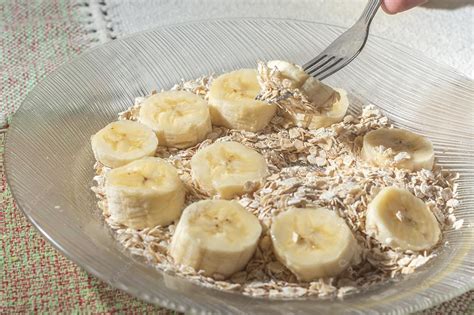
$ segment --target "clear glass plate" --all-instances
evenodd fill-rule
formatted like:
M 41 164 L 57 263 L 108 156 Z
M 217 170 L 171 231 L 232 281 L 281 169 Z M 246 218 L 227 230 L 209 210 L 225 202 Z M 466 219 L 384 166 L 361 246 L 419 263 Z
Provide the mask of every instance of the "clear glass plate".
M 114 239 L 96 209 L 96 201 L 91 189 L 94 161 L 89 142 L 90 136 L 109 122 L 115 120 L 118 113 L 131 105 L 134 97 L 146 94 L 153 89 L 169 88 L 182 78 L 191 79 L 210 72 L 219 72 L 241 67 L 254 67 L 257 61 L 276 58 L 303 63 L 318 53 L 343 30 L 337 27 L 303 21 L 260 19 L 231 19 L 190 23 L 164 27 L 118 40 L 92 50 L 64 66 L 44 80 L 31 92 L 15 116 L 8 133 L 6 148 L 6 167 L 9 183 L 19 206 L 43 235 L 68 257 L 89 272 L 112 285 L 144 300 L 181 311 L 201 313 L 359 313 L 380 312 L 390 314 L 411 312 L 429 307 L 456 296 L 474 287 L 474 131 L 473 82 L 450 69 L 427 59 L 420 54 L 379 38 L 371 37 L 363 53 L 350 65 L 329 79 L 329 83 L 346 89 L 355 97 L 350 111 L 359 111 L 361 103 L 372 103 L 382 108 L 383 112 L 399 126 L 425 135 L 434 143 L 439 163 L 461 174 L 459 181 L 459 193 L 462 203 L 455 214 L 464 220 L 463 228 L 445 233 L 450 245 L 443 248 L 438 257 L 414 274 L 399 281 L 378 286 L 366 292 L 349 296 L 343 300 L 319 300 L 315 298 L 288 300 L 274 300 L 255 298 L 208 289 L 158 271 L 126 253 Z

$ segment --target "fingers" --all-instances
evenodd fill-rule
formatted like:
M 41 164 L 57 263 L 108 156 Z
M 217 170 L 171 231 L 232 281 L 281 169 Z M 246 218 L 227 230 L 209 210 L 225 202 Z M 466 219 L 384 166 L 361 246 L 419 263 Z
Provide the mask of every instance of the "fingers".
M 394 14 L 405 11 L 414 7 L 418 6 L 427 2 L 427 0 L 384 0 L 382 6 L 385 11 L 386 12 L 390 14 Z

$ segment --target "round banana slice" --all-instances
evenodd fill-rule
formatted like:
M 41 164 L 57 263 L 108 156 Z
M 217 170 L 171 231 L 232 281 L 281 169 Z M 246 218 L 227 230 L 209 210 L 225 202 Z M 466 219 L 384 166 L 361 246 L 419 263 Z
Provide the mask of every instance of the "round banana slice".
M 395 249 L 419 251 L 431 249 L 440 240 L 441 232 L 437 220 L 426 204 L 420 199 L 411 194 L 408 190 L 394 187 L 388 187 L 379 192 L 373 200 L 369 203 L 366 218 L 366 230 L 367 234 L 374 236 L 379 242 Z
M 261 186 L 265 178 L 268 174 L 268 168 L 264 157 L 257 152 L 237 142 L 220 142 L 208 146 L 198 151 L 191 159 L 191 173 L 194 180 L 200 187 L 212 195 L 219 194 L 221 198 L 228 199 L 247 193 L 253 192 Z
M 267 103 L 262 101 L 254 100 L 260 91 L 260 86 L 257 79 L 257 71 L 254 69 L 241 69 L 224 74 L 212 81 L 208 96 L 212 123 L 218 126 L 223 126 L 230 129 L 237 129 L 256 132 L 265 128 L 276 113 L 276 105 Z
M 342 121 L 349 107 L 349 102 L 346 91 L 342 89 L 334 89 L 312 77 L 309 77 L 305 82 L 300 89 L 310 102 L 314 110 L 306 111 L 305 112 L 296 110 L 294 113 L 285 113 L 297 126 L 310 129 L 315 129 L 327 127 L 339 122 Z
M 280 73 L 282 79 L 287 79 L 287 86 L 291 88 L 298 88 L 302 86 L 309 77 L 309 75 L 303 70 L 301 66 L 286 61 L 278 60 L 274 60 L 267 62 L 267 66 L 271 69 L 277 69 Z
M 185 188 L 179 177 L 176 169 L 161 158 L 147 157 L 112 170 L 106 174 L 105 183 L 105 189 L 108 206 L 108 210 L 113 220 L 129 227 L 139 229 L 161 225 L 167 225 L 178 219 L 184 207 L 185 195 Z
M 349 104 L 349 102 L 346 91 L 341 89 L 334 89 L 314 78 L 309 76 L 300 66 L 285 61 L 277 60 L 267 62 L 269 68 L 275 68 L 280 71 L 280 75 L 286 80 L 286 85 L 290 88 L 298 88 L 306 97 L 314 110 L 300 110 L 295 108 L 290 112 L 285 113 L 286 117 L 293 121 L 297 126 L 310 129 L 315 129 L 327 127 L 342 120 L 346 114 Z
M 271 227 L 271 236 L 275 254 L 279 261 L 295 274 L 301 281 L 310 281 L 318 278 L 336 276 L 359 259 L 359 247 L 350 229 L 343 219 L 339 217 L 336 213 L 325 208 L 292 208 L 274 217 Z
M 160 145 L 179 148 L 185 148 L 193 146 L 205 139 L 207 134 L 211 132 L 212 128 L 208 105 L 202 98 L 188 91 L 166 91 L 149 96 L 141 105 L 139 113 L 139 121 L 153 129 L 158 137 Z
M 432 143 L 424 137 L 406 130 L 398 129 L 381 128 L 370 132 L 365 135 L 363 141 L 363 145 L 361 154 L 364 159 L 378 166 L 394 166 L 398 168 L 408 169 L 412 171 L 416 171 L 422 169 L 432 169 L 434 161 L 434 152 Z
M 141 158 L 154 155 L 158 145 L 158 139 L 152 130 L 143 124 L 133 121 L 124 120 L 113 122 L 108 125 L 91 137 L 91 143 L 93 152 L 96 160 L 108 167 L 114 168 L 119 167 Z
M 204 200 L 192 204 L 185 209 L 177 226 L 170 247 L 170 253 L 176 263 L 192 267 L 196 270 L 203 270 L 205 275 L 210 276 L 218 275 L 227 277 L 243 269 L 254 254 L 262 229 L 257 218 L 235 201 L 215 200 Z

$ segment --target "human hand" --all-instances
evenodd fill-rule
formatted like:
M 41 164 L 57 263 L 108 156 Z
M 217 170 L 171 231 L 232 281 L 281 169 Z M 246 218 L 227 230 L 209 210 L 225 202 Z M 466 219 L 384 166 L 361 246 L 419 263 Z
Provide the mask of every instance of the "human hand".
M 384 11 L 390 14 L 395 14 L 412 8 L 418 6 L 427 2 L 427 0 L 384 0 L 382 4 Z

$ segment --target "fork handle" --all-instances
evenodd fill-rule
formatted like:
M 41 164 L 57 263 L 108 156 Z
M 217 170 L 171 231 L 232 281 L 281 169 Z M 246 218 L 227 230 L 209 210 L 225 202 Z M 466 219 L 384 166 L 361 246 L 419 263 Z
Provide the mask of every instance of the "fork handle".
M 369 0 L 361 16 L 358 21 L 358 23 L 362 23 L 368 26 L 371 24 L 372 20 L 377 12 L 381 5 L 383 0 Z

